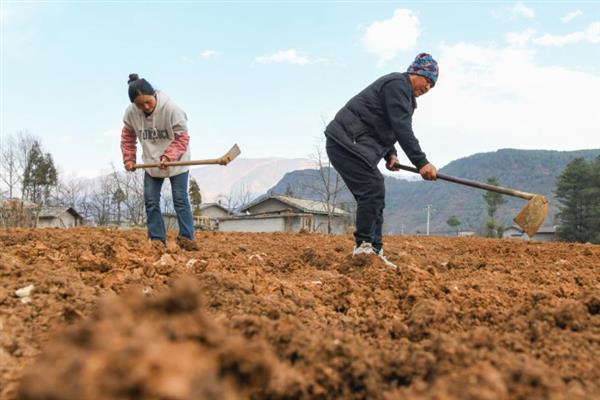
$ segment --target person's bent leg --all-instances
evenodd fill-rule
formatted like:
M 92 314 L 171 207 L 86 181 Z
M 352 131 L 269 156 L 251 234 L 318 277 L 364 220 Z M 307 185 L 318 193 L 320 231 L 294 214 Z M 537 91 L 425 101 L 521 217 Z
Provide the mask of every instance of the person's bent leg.
M 187 172 L 170 177 L 174 207 L 178 221 L 179 231 L 179 236 L 192 240 L 194 239 L 194 225 L 188 193 L 188 185 L 189 171 Z
M 383 246 L 382 228 L 384 220 L 383 216 L 383 212 L 385 205 L 385 186 L 383 178 L 382 178 L 380 187 L 378 189 L 378 194 L 374 197 L 376 218 L 375 223 L 373 227 L 372 242 L 374 249 L 379 253 Z
M 382 210 L 382 203 L 385 191 L 384 186 L 383 177 L 377 168 L 372 168 L 364 161 L 334 141 L 328 138 L 326 145 L 327 154 L 331 163 L 342 178 L 357 202 L 356 221 L 356 229 L 354 234 L 357 246 L 359 246 L 364 242 L 372 243 L 380 213 Z
M 364 183 L 356 193 L 355 197 L 357 201 L 357 217 L 355 238 L 358 245 L 365 241 L 371 243 L 376 251 L 380 250 L 382 246 L 382 239 L 381 234 L 383 219 L 384 191 L 384 182 L 383 177 L 377 169 L 371 175 L 369 181 Z
M 160 194 L 164 178 L 156 178 L 151 176 L 147 173 L 144 174 L 144 199 L 147 218 L 148 236 L 149 240 L 159 240 L 166 244 L 166 231 L 160 207 Z

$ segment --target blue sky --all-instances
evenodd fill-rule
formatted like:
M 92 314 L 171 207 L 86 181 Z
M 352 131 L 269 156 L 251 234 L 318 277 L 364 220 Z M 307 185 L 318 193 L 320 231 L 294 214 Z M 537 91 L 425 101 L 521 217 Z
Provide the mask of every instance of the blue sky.
M 308 157 L 322 138 L 323 126 L 349 98 L 381 75 L 394 71 L 403 71 L 418 52 L 430 52 L 440 63 L 439 84 L 420 100 L 414 118 L 414 130 L 431 162 L 440 167 L 455 159 L 478 152 L 509 148 L 569 150 L 600 147 L 600 2 L 197 2 L 69 1 L 23 2 L 1 1 L 1 134 L 3 138 L 24 129 L 39 137 L 65 175 L 93 176 L 110 169 L 111 161 L 120 166 L 119 137 L 123 112 L 128 104 L 126 79 L 134 71 L 167 94 L 188 113 L 193 158 L 214 158 L 238 142 L 245 157 Z

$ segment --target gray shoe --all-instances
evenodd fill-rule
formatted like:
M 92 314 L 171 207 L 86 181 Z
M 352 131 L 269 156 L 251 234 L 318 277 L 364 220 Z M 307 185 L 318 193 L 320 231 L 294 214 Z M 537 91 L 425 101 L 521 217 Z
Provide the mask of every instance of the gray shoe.
M 367 255 L 371 254 L 375 255 L 377 254 L 371 243 L 367 242 L 362 242 L 360 246 L 355 246 L 354 250 L 352 255 L 355 256 L 364 254 Z

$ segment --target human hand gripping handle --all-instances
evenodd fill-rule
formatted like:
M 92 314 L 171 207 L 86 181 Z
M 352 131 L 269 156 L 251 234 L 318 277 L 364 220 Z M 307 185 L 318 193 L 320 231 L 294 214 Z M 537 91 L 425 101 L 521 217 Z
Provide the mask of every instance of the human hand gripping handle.
M 124 167 L 127 171 L 132 172 L 136 170 L 135 163 L 135 161 L 126 161 Z
M 431 181 L 432 180 L 436 180 L 437 178 L 437 171 L 436 167 L 432 164 L 428 163 L 419 170 L 419 174 L 421 175 L 423 179 Z
M 168 157 L 164 155 L 160 157 L 160 164 L 159 168 L 164 170 L 168 168 L 168 165 L 165 164 L 170 161 Z
M 403 165 L 398 162 L 398 157 L 392 156 L 389 161 L 386 165 L 387 169 L 391 171 L 396 171 L 403 170 L 411 172 L 418 173 L 426 180 L 437 180 L 438 176 L 437 169 L 433 164 L 429 163 L 419 169 Z
M 386 163 L 386 168 L 391 171 L 398 171 L 401 169 L 406 169 L 412 172 L 417 172 L 421 175 L 423 179 L 428 180 L 437 180 L 437 169 L 433 164 L 429 163 L 424 166 L 419 170 L 415 168 L 409 167 L 405 167 L 400 164 L 397 155 L 392 155 Z
M 390 171 L 399 171 L 400 169 L 397 165 L 399 162 L 399 160 L 397 156 L 395 155 L 391 155 L 393 156 L 390 156 L 386 163 L 386 168 Z

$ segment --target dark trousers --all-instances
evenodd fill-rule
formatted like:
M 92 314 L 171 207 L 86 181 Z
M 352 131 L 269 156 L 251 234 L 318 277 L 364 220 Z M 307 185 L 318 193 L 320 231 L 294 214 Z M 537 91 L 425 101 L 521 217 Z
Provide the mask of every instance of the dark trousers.
M 378 251 L 382 246 L 383 210 L 385 206 L 385 190 L 384 179 L 379 169 L 371 167 L 363 160 L 330 138 L 326 139 L 326 149 L 330 162 L 338 172 L 353 195 L 357 203 L 355 240 L 358 246 L 363 242 L 370 242 Z

